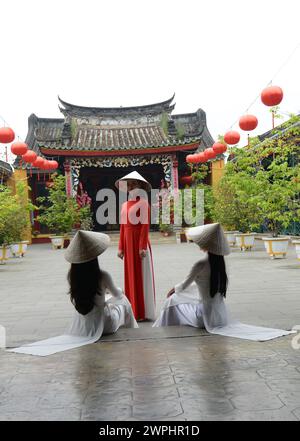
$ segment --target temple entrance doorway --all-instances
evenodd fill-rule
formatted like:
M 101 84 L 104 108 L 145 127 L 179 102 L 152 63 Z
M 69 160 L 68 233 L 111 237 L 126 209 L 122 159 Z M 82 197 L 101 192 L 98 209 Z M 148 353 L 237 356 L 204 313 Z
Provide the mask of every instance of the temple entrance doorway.
M 133 166 L 127 167 L 109 167 L 105 168 L 89 167 L 83 167 L 80 169 L 79 180 L 82 184 L 84 189 L 90 197 L 92 201 L 92 209 L 93 215 L 94 231 L 119 231 L 119 193 L 115 186 L 115 181 L 133 171 L 136 171 L 142 175 L 145 179 L 151 183 L 153 189 L 160 189 L 162 180 L 164 179 L 164 171 L 161 164 L 149 164 L 149 165 L 134 167 Z M 97 210 L 104 202 L 97 201 L 96 198 L 98 191 L 106 188 L 111 189 L 115 192 L 116 200 L 116 223 L 102 225 L 97 222 L 96 215 Z M 157 230 L 158 225 L 153 225 L 151 229 Z

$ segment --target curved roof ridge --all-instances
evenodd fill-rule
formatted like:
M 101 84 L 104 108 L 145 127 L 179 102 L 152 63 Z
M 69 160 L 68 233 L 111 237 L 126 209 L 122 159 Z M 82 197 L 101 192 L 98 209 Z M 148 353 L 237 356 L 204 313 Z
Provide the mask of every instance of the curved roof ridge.
M 129 110 L 145 110 L 158 108 L 165 107 L 169 107 L 175 96 L 175 92 L 172 97 L 162 102 L 145 105 L 140 106 L 118 107 L 94 107 L 74 105 L 63 100 L 58 96 L 60 103 L 64 106 L 66 110 L 70 110 L 74 109 L 78 110 L 82 110 L 86 111 L 87 110 L 106 111 L 120 111 L 125 112 Z

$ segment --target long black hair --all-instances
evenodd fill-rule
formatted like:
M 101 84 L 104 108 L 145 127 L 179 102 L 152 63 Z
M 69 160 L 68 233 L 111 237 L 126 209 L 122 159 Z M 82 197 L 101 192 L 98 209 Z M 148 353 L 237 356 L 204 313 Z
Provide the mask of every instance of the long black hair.
M 210 297 L 214 297 L 216 293 L 220 293 L 223 297 L 227 297 L 226 296 L 228 281 L 226 270 L 224 256 L 218 255 L 208 252 L 209 261 L 211 270 L 210 275 Z
M 80 314 L 85 315 L 89 313 L 94 308 L 94 298 L 96 294 L 101 294 L 100 289 L 101 271 L 99 267 L 98 258 L 85 263 L 75 264 L 71 264 L 71 267 L 68 273 L 68 280 L 70 287 L 69 292 L 71 300 L 75 308 Z

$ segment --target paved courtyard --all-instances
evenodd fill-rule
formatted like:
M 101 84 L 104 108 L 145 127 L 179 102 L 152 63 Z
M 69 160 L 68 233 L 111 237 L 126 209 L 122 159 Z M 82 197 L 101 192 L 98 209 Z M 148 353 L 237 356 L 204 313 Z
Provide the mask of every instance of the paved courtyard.
M 300 350 L 292 349 L 293 335 L 262 343 L 211 335 L 201 330 L 186 328 L 151 329 L 151 324 L 143 324 L 139 330 L 121 330 L 115 335 L 106 337 L 98 343 L 46 357 L 37 357 L 10 353 L 0 350 L 0 420 L 160 420 L 300 420 Z M 63 333 L 71 319 L 73 311 L 67 293 L 66 276 L 68 265 L 64 260 L 62 251 L 53 251 L 48 244 L 31 246 L 25 259 L 11 259 L 6 265 L 0 266 L 0 324 L 6 328 L 8 348 Z M 242 253 L 236 250 L 226 259 L 230 281 L 227 303 L 233 317 L 246 323 L 288 329 L 300 324 L 300 263 L 296 260 L 294 248 L 290 248 L 287 258 L 271 261 L 265 253 L 261 241 L 256 241 L 255 251 Z M 183 279 L 200 255 L 198 248 L 192 244 L 158 244 L 153 246 L 158 310 L 167 291 L 176 283 Z M 117 284 L 122 285 L 122 262 L 116 257 L 117 249 L 114 244 L 100 259 L 104 268 L 112 273 Z

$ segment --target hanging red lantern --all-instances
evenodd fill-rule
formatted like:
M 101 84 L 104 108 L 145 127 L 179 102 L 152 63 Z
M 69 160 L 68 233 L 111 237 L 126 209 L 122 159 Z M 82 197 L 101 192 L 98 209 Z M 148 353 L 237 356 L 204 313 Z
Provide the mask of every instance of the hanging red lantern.
M 22 154 L 22 158 L 25 162 L 33 164 L 37 158 L 37 154 L 33 151 L 32 150 L 28 150 L 23 156 Z
M 207 161 L 206 157 L 204 153 L 205 152 L 201 152 L 197 154 L 197 162 L 199 163 L 203 163 Z
M 37 168 L 42 168 L 44 163 L 44 158 L 43 158 L 39 156 L 38 155 L 35 161 L 34 161 L 32 165 Z
M 5 143 L 5 144 L 13 142 L 13 141 L 15 138 L 15 134 L 13 130 L 11 128 L 7 127 L 4 127 L 0 128 L 0 143 Z
M 58 162 L 54 160 L 49 160 L 48 162 L 51 170 L 56 170 L 58 167 Z
M 18 155 L 22 156 L 23 155 L 28 151 L 28 147 L 26 143 L 20 142 L 16 142 L 11 145 L 11 151 L 14 155 Z
M 207 159 L 212 159 L 216 157 L 216 153 L 213 148 L 209 148 L 205 150 L 205 154 Z
M 192 176 L 184 176 L 180 178 L 180 183 L 183 185 L 191 185 L 193 180 Z
M 227 149 L 227 147 L 224 143 L 218 142 L 217 142 L 213 144 L 212 148 L 218 156 L 218 154 L 220 154 L 224 153 Z
M 261 100 L 265 106 L 274 106 L 279 105 L 283 98 L 283 90 L 278 86 L 269 86 L 262 91 L 261 96 Z
M 49 170 L 51 169 L 51 165 L 49 160 L 45 159 L 44 158 L 44 163 L 42 167 L 40 167 L 44 170 L 50 171 Z
M 233 145 L 237 144 L 239 142 L 240 138 L 240 134 L 236 131 L 228 131 L 224 136 L 224 142 L 225 140 L 226 144 Z
M 187 155 L 186 158 L 186 162 L 188 163 L 192 163 L 192 155 Z
M 239 127 L 243 130 L 248 132 L 253 130 L 257 127 L 258 123 L 258 120 L 255 115 L 243 115 L 239 120 Z

